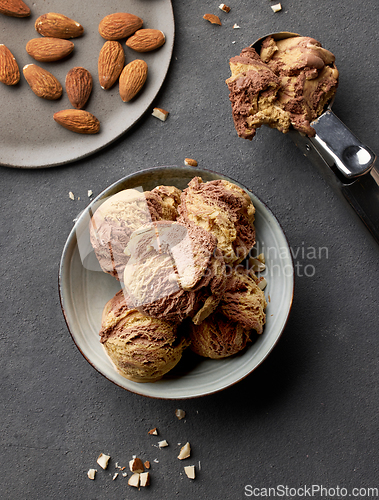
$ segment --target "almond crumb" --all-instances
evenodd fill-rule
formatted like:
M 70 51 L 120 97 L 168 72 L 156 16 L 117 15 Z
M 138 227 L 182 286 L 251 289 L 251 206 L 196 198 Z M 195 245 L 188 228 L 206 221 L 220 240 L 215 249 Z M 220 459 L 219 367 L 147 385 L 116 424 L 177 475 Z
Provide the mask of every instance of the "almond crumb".
M 88 190 L 87 195 L 88 193 L 88 197 L 91 197 L 93 193 L 93 191 L 92 190 Z
M 131 486 L 133 486 L 138 488 L 140 484 L 140 475 L 139 473 L 135 473 L 129 478 L 128 483 Z
M 233 26 L 233 29 L 238 29 L 241 27 L 239 25 L 235 23 Z
M 229 13 L 231 9 L 229 8 L 231 7 L 229 7 L 223 3 L 219 5 L 219 9 L 227 13 Z
M 193 479 L 195 479 L 195 466 L 193 465 L 189 466 L 184 467 L 184 471 L 188 478 Z
M 144 465 L 146 469 L 150 469 L 151 464 L 150 463 L 149 461 L 145 461 L 144 464 Z
M 185 459 L 189 457 L 190 457 L 191 451 L 190 443 L 188 441 L 181 449 L 179 454 L 177 458 L 181 460 Z
M 115 473 L 112 478 L 113 481 L 118 477 L 118 473 Z
M 153 435 L 158 435 L 158 431 L 157 428 L 155 428 L 151 429 L 149 432 L 148 430 L 148 434 Z
M 150 485 L 150 476 L 149 472 L 144 472 L 140 474 L 140 485 L 141 487 L 145 487 Z
M 158 447 L 161 448 L 166 447 L 168 446 L 168 442 L 165 440 L 160 441 L 158 443 Z
M 180 420 L 184 418 L 186 414 L 184 410 L 180 409 L 177 409 L 175 412 L 176 417 Z
M 74 201 L 75 197 L 72 191 L 70 191 L 69 193 L 69 197 L 72 201 L 73 199 Z
M 167 118 L 169 114 L 169 112 L 161 108 L 155 107 L 153 110 L 152 115 L 157 118 L 161 120 L 161 121 L 165 121 Z
M 88 470 L 87 475 L 89 479 L 94 480 L 95 478 L 95 477 L 97 470 L 92 468 Z
M 138 473 L 144 472 L 144 466 L 140 458 L 136 457 L 129 461 L 129 467 L 131 472 Z
M 97 461 L 98 464 L 104 469 L 106 469 L 107 468 L 110 457 L 111 456 L 101 453 L 98 458 Z
M 187 166 L 197 167 L 198 166 L 198 162 L 194 159 L 190 158 L 185 158 L 184 163 Z
M 219 17 L 213 14 L 205 14 L 202 18 L 206 20 L 213 24 L 219 25 L 220 26 L 222 25 L 221 21 Z
M 274 5 L 272 5 L 271 8 L 275 13 L 281 11 L 282 9 L 282 7 L 280 3 Z

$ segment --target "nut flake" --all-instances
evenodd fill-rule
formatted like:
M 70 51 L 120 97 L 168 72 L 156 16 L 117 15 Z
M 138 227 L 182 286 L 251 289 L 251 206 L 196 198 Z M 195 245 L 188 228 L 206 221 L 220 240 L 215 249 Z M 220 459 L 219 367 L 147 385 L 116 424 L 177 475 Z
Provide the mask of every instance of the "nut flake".
M 90 197 L 93 195 L 93 191 L 92 190 L 88 190 L 87 194 L 89 198 Z
M 113 482 L 118 476 L 118 473 L 117 472 L 115 473 L 114 474 L 112 478 Z
M 107 468 L 110 457 L 111 456 L 101 453 L 98 458 L 97 461 L 98 464 L 104 469 L 106 469 Z
M 153 109 L 152 116 L 153 116 L 157 118 L 162 121 L 166 121 L 167 118 L 169 114 L 169 112 L 161 108 L 156 107 L 154 108 Z
M 158 435 L 158 431 L 157 428 L 154 428 L 150 430 L 149 429 L 148 434 L 153 435 Z
M 190 158 L 185 158 L 184 163 L 187 166 L 191 166 L 196 167 L 198 166 L 198 162 L 194 159 Z
M 146 461 L 145 460 L 144 465 L 146 469 L 150 469 L 151 463 L 150 465 L 150 461 Z
M 189 466 L 184 467 L 184 471 L 188 478 L 193 479 L 195 479 L 195 466 L 193 465 Z
M 205 14 L 202 18 L 206 20 L 213 24 L 219 25 L 220 26 L 222 25 L 221 21 L 219 17 L 213 14 Z
M 144 472 L 144 466 L 140 458 L 136 457 L 133 458 L 133 459 L 129 461 L 129 467 L 131 472 L 138 473 Z
M 280 3 L 274 5 L 272 5 L 271 8 L 275 13 L 281 11 L 282 9 L 282 7 Z
M 181 449 L 179 454 L 177 458 L 180 460 L 186 459 L 186 458 L 190 457 L 191 451 L 190 443 L 188 441 Z
M 186 414 L 184 410 L 180 409 L 177 409 L 175 412 L 176 417 L 180 420 L 184 418 Z
M 69 193 L 69 197 L 72 201 L 73 199 L 74 201 L 75 197 L 73 193 L 73 192 L 70 191 Z
M 131 486 L 136 487 L 138 488 L 140 484 L 140 475 L 139 473 L 135 473 L 129 478 L 128 483 Z
M 222 3 L 219 5 L 219 9 L 227 13 L 229 13 L 231 9 L 229 8 L 231 7 L 229 7 L 223 3 Z
M 150 485 L 150 476 L 149 472 L 144 472 L 140 474 L 140 485 L 141 487 L 145 487 Z
M 89 479 L 94 480 L 95 478 L 95 477 L 97 470 L 92 468 L 88 470 L 87 475 Z
M 165 440 L 160 441 L 158 443 L 158 447 L 161 448 L 166 447 L 168 446 L 168 442 Z
M 233 29 L 240 29 L 240 26 L 239 25 L 235 23 L 233 26 Z

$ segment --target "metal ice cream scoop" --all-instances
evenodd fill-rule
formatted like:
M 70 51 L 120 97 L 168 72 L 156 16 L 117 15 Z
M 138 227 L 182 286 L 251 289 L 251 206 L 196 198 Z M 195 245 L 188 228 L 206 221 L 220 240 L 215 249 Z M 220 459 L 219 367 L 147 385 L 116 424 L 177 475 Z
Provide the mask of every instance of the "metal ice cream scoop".
M 341 191 L 379 244 L 379 168 L 375 165 L 376 155 L 354 135 L 332 111 L 333 99 L 325 111 L 315 120 L 310 124 L 317 133 L 312 137 L 305 136 L 292 128 L 288 133 L 296 145 L 311 162 L 321 169 L 331 183 Z M 279 32 L 266 35 L 253 42 L 252 46 L 259 54 L 263 40 L 271 35 L 275 40 L 301 36 L 291 32 Z

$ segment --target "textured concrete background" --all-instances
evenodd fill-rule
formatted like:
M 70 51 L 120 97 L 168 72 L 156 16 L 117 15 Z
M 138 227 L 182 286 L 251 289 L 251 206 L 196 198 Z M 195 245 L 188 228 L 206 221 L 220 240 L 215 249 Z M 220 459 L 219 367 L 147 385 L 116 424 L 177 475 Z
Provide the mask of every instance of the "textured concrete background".
M 327 488 L 314 497 L 339 498 L 333 488 L 378 488 L 378 374 L 378 312 L 379 248 L 353 212 L 286 136 L 269 129 L 260 129 L 252 142 L 239 139 L 234 131 L 225 79 L 229 76 L 228 59 L 265 33 L 284 30 L 312 36 L 335 54 L 340 74 L 340 84 L 333 111 L 365 143 L 379 153 L 379 94 L 377 71 L 379 3 L 375 0 L 317 0 L 282 0 L 283 11 L 273 14 L 269 0 L 230 0 L 231 13 L 218 11 L 218 1 L 174 1 L 176 39 L 171 67 L 155 104 L 171 112 L 165 124 L 147 114 L 126 136 L 96 155 L 65 166 L 34 171 L 1 168 L 0 289 L 1 422 L 0 495 L 2 499 L 199 499 L 242 499 L 258 488 L 317 486 Z M 98 374 L 79 353 L 67 330 L 60 307 L 57 284 L 59 259 L 74 218 L 88 203 L 87 189 L 96 195 L 119 178 L 137 170 L 160 165 L 182 164 L 185 157 L 197 158 L 200 167 L 216 170 L 240 181 L 265 201 L 280 221 L 294 252 L 297 266 L 315 265 L 313 277 L 298 272 L 292 313 L 281 340 L 267 360 L 244 381 L 214 396 L 181 402 L 148 399 L 120 389 Z M 117 461 L 125 466 L 132 453 L 153 461 L 151 488 L 139 491 L 127 486 L 125 479 L 110 480 Z M 193 463 L 202 465 L 195 482 L 181 475 L 183 464 L 176 460 L 176 443 L 189 441 L 193 448 Z M 100 471 L 95 482 L 85 476 L 100 452 L 109 453 L 113 458 L 108 471 Z M 154 448 L 146 430 L 158 426 L 162 438 L 175 445 L 162 451 Z M 214 26 L 201 19 L 205 12 L 219 13 L 224 26 Z M 321 259 L 308 259 L 306 249 L 328 247 Z M 173 413 L 178 406 L 187 412 L 186 420 L 178 421 Z M 69 200 L 69 190 L 81 199 Z

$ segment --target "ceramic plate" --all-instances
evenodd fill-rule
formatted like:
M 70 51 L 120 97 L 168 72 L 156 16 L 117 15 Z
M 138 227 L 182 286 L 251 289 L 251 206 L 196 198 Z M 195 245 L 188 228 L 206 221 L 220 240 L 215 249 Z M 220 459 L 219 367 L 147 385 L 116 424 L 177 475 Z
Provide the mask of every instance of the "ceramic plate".
M 238 182 L 210 171 L 187 167 L 158 167 L 138 172 L 126 177 L 112 185 L 96 198 L 80 216 L 70 234 L 64 248 L 60 264 L 59 283 L 62 310 L 72 337 L 78 348 L 91 365 L 112 382 L 127 390 L 146 396 L 168 399 L 183 399 L 207 395 L 221 390 L 241 380 L 253 371 L 269 354 L 277 342 L 286 324 L 293 298 L 294 276 L 292 257 L 286 238 L 277 220 L 270 210 L 252 193 Z M 268 304 L 266 312 L 267 320 L 263 334 L 257 337 L 256 341 L 240 354 L 221 360 L 214 360 L 197 357 L 187 349 L 178 365 L 161 380 L 154 383 L 136 383 L 125 378 L 116 372 L 101 346 L 98 333 L 100 329 L 102 312 L 105 304 L 120 288 L 119 282 L 114 278 L 101 271 L 91 247 L 88 228 L 90 216 L 106 198 L 124 189 L 135 188 L 150 190 L 159 184 L 174 185 L 183 190 L 193 177 L 199 175 L 205 181 L 220 179 L 227 179 L 245 189 L 249 194 L 256 208 L 256 230 L 257 236 L 256 251 L 265 253 L 266 269 L 263 273 L 268 283 L 265 292 Z
M 0 83 L 0 96 L 2 120 L 1 133 L 0 164 L 12 167 L 35 168 L 54 166 L 82 158 L 99 150 L 113 141 L 134 125 L 143 114 L 149 109 L 165 78 L 171 58 L 174 40 L 174 22 L 171 0 L 112 0 L 108 1 L 90 0 L 36 0 L 27 3 L 33 12 L 29 18 L 14 18 L 1 15 L 1 43 L 6 45 L 15 57 L 21 71 L 21 82 L 13 87 Z M 98 79 L 97 65 L 98 55 L 105 40 L 98 33 L 99 22 L 105 15 L 117 12 L 127 12 L 135 14 L 143 19 L 144 27 L 160 29 L 165 33 L 166 43 L 156 51 L 140 54 L 130 49 L 122 42 L 127 63 L 136 58 L 144 59 L 148 65 L 148 79 L 140 94 L 132 102 L 124 103 L 120 98 L 117 84 L 108 91 L 101 89 Z M 72 108 L 64 89 L 63 97 L 56 101 L 50 101 L 37 97 L 32 91 L 22 74 L 22 68 L 31 62 L 45 68 L 56 76 L 64 88 L 66 74 L 72 67 L 83 66 L 91 72 L 93 79 L 93 91 L 85 109 L 95 115 L 101 121 L 101 130 L 99 134 L 91 135 L 76 134 L 63 128 L 53 120 L 53 113 L 63 109 Z M 72 40 L 75 46 L 73 53 L 66 59 L 51 63 L 40 63 L 31 58 L 27 53 L 25 47 L 30 39 L 40 37 L 33 27 L 38 16 L 49 12 L 57 12 L 65 15 L 82 24 L 85 30 L 84 36 Z

